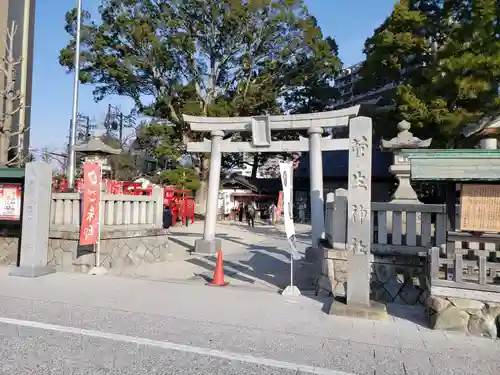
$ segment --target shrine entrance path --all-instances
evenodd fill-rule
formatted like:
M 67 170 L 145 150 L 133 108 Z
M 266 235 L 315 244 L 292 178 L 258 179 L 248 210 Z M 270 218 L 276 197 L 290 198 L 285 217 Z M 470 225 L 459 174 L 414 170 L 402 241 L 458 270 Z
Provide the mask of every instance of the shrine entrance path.
M 257 221 L 254 228 L 249 227 L 245 222 L 224 221 L 217 222 L 216 237 L 221 239 L 224 259 L 224 268 L 226 280 L 232 286 L 264 289 L 271 291 L 279 291 L 288 285 L 290 281 L 290 255 L 288 249 L 288 243 L 285 237 L 284 228 Z M 203 222 L 199 221 L 187 227 L 183 226 L 174 227 L 169 238 L 170 259 L 165 262 L 153 264 L 146 264 L 129 269 L 117 270 L 111 270 L 110 274 L 123 276 L 161 281 L 203 283 L 211 280 L 216 265 L 216 255 L 208 255 L 192 254 L 194 247 L 195 240 L 203 236 Z M 295 282 L 303 292 L 313 291 L 313 265 L 304 261 L 294 261 Z M 306 248 L 311 245 L 311 226 L 302 224 L 296 224 L 297 242 L 297 248 L 303 255 Z

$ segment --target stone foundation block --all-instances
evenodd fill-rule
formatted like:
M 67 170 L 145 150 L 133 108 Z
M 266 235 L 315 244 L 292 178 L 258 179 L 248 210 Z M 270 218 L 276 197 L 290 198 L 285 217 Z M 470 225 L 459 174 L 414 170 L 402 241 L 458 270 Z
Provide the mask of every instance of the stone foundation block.
M 500 331 L 500 304 L 485 302 L 477 300 L 446 297 L 429 296 L 426 301 L 426 306 L 430 328 L 434 329 L 465 332 L 475 336 L 479 336 L 491 338 L 498 338 Z
M 346 316 L 351 317 L 361 318 L 373 320 L 385 320 L 388 318 L 387 309 L 385 304 L 374 301 L 370 301 L 370 305 L 368 306 L 352 304 L 346 304 L 345 299 L 337 298 L 332 302 L 329 312 L 330 315 Z

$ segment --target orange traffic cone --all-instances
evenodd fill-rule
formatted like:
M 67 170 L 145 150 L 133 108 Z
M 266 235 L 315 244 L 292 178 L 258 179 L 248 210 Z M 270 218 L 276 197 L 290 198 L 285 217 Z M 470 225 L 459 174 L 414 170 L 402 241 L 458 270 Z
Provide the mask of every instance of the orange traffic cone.
M 222 250 L 219 250 L 215 269 L 213 278 L 211 282 L 206 285 L 213 286 L 225 286 L 229 284 L 229 283 L 224 280 L 223 259 L 222 254 Z

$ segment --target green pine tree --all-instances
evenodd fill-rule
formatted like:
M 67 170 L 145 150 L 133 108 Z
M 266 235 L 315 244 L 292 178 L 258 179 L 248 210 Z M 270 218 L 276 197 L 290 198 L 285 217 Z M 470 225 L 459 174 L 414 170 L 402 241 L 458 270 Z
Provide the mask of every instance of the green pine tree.
M 500 81 L 500 37 L 499 10 L 497 0 L 449 0 L 445 1 L 433 0 L 422 1 L 410 0 L 400 0 L 389 17 L 365 43 L 366 62 L 362 70 L 362 80 L 357 89 L 377 88 L 392 82 L 400 83 L 394 99 L 394 109 L 384 124 L 377 124 L 377 131 L 382 134 L 394 131 L 396 120 L 405 119 L 411 122 L 413 131 L 421 137 L 432 137 L 434 147 L 459 147 L 460 133 L 465 126 L 478 121 L 483 117 L 498 114 L 500 110 L 500 102 L 498 92 Z

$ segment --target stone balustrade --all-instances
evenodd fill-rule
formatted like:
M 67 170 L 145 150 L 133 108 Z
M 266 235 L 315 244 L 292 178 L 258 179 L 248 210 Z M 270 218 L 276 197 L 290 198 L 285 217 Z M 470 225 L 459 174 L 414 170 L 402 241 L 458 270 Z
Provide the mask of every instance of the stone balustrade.
M 101 205 L 102 222 L 100 240 L 100 265 L 114 272 L 133 272 L 134 268 L 146 263 L 154 263 L 168 260 L 172 255 L 168 243 L 168 237 L 166 231 L 163 227 L 163 189 L 157 188 L 148 196 L 114 195 L 103 193 Z M 79 244 L 81 213 L 81 198 L 79 193 L 52 193 L 50 211 L 50 225 L 47 254 L 48 265 L 55 267 L 58 271 L 87 272 L 95 265 L 96 259 L 94 246 L 83 246 Z M 18 246 L 20 233 L 18 224 L 0 230 L 0 264 L 16 265 L 18 254 Z
M 163 193 L 161 189 L 154 189 L 152 195 L 148 196 L 115 195 L 113 194 L 103 193 L 101 204 L 101 210 L 102 230 L 108 230 L 133 227 L 136 229 L 143 228 L 162 228 L 163 210 Z M 54 231 L 73 231 L 80 227 L 81 217 L 81 198 L 79 193 L 52 193 L 50 229 Z

